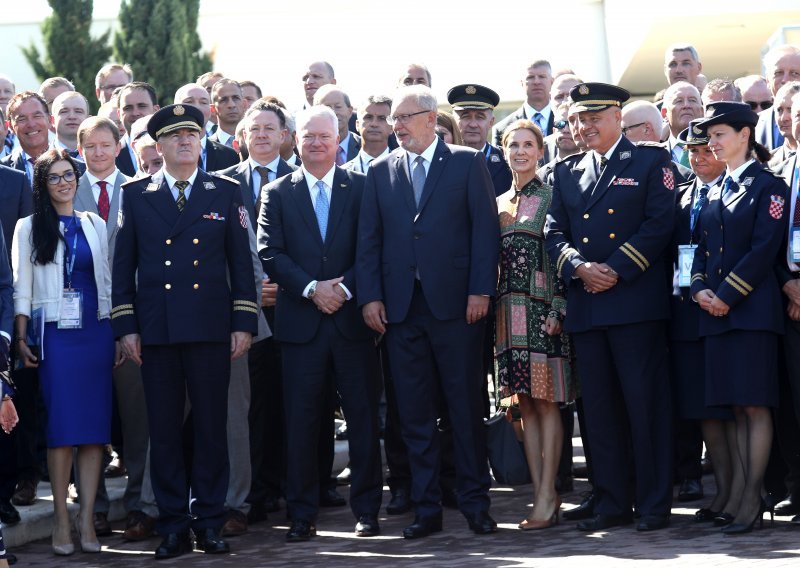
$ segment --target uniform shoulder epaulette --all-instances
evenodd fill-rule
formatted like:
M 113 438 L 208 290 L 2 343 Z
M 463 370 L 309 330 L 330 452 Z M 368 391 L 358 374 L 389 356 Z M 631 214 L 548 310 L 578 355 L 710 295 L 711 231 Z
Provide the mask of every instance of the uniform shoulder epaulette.
M 647 141 L 640 141 L 635 143 L 637 147 L 647 148 L 651 148 L 665 150 L 666 146 L 661 142 Z
M 135 187 L 140 185 L 147 186 L 152 180 L 152 176 L 145 177 L 132 179 L 121 184 L 121 188 Z
M 555 165 L 557 165 L 568 162 L 573 161 L 577 162 L 581 160 L 586 154 L 586 152 L 578 152 L 580 153 L 570 155 L 562 158 L 557 158 Z
M 784 177 L 780 174 L 765 166 L 761 170 L 780 180 L 785 182 L 786 181 Z
M 235 179 L 229 176 L 216 172 L 207 172 L 210 176 L 218 178 L 238 185 L 238 181 Z

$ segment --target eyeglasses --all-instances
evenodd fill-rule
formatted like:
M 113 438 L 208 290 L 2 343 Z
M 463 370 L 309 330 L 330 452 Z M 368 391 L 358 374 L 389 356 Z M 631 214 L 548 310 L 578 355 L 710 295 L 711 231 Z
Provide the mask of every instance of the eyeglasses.
M 62 179 L 66 182 L 71 182 L 76 179 L 76 175 L 74 170 L 68 170 L 61 175 L 53 174 L 49 174 L 46 178 L 47 183 L 51 185 L 55 185 L 59 183 Z
M 769 108 L 773 105 L 773 101 L 769 100 L 765 101 L 745 101 L 754 111 L 758 109 L 765 110 Z
M 641 122 L 636 124 L 630 125 L 621 129 L 623 134 L 627 134 L 628 131 L 646 124 L 646 122 Z
M 112 92 L 117 89 L 122 87 L 126 85 L 123 84 L 121 85 L 100 85 L 99 89 L 106 92 Z
M 560 120 L 556 122 L 555 122 L 553 126 L 554 126 L 554 130 L 555 129 L 561 130 L 568 126 L 568 121 L 564 120 Z
M 411 118 L 418 115 L 430 112 L 432 112 L 427 110 L 423 110 L 413 113 L 389 116 L 387 119 L 388 124 L 392 125 L 397 124 L 404 124 L 410 121 Z

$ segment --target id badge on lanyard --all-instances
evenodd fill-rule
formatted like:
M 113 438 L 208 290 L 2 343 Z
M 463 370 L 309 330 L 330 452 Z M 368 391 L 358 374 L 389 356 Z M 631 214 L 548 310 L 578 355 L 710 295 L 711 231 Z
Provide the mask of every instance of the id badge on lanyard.
M 691 280 L 691 271 L 697 245 L 695 244 L 690 244 L 686 245 L 678 245 L 678 285 L 681 287 L 686 287 L 690 286 Z
M 790 230 L 790 236 L 791 256 L 792 262 L 796 263 L 800 263 L 800 227 L 792 227 Z
M 65 250 L 65 279 L 66 285 L 62 293 L 58 325 L 58 329 L 80 329 L 82 326 L 82 290 L 77 290 L 72 288 L 72 276 L 77 253 L 78 227 L 75 225 L 75 232 L 73 236 L 71 249 L 69 252 L 69 258 L 66 258 L 68 253 Z M 73 217 L 73 222 L 70 226 L 74 225 L 75 217 Z

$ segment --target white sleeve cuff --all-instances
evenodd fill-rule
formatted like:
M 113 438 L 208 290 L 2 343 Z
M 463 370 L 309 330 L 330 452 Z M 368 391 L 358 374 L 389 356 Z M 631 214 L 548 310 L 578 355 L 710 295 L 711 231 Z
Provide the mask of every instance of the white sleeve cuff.
M 305 288 L 302 294 L 303 297 L 308 298 L 309 290 L 310 292 L 311 287 L 317 283 L 317 280 L 312 280 Z
M 350 300 L 354 297 L 353 296 L 349 290 L 344 284 L 340 282 L 338 285 L 342 288 L 346 295 L 346 300 Z

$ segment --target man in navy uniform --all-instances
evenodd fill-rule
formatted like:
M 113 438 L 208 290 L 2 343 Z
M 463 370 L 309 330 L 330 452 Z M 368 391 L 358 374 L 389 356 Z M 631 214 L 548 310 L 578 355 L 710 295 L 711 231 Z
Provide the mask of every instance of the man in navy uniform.
M 207 173 L 197 168 L 204 115 L 193 105 L 169 105 L 155 113 L 148 123 L 148 134 L 156 140 L 165 165 L 158 174 L 125 184 L 122 217 L 116 245 L 112 289 L 112 325 L 127 357 L 141 365 L 151 435 L 151 479 L 159 510 L 157 530 L 165 538 L 156 551 L 156 558 L 170 558 L 190 551 L 189 528 L 195 533 L 197 548 L 207 553 L 228 553 L 228 544 L 218 536 L 225 517 L 224 506 L 229 472 L 226 436 L 227 402 L 231 360 L 246 353 L 257 327 L 258 308 L 248 236 L 249 217 L 237 182 L 229 178 Z M 188 485 L 181 438 L 187 390 L 194 417 L 194 456 Z
M 582 83 L 572 88 L 570 116 L 576 116 L 578 131 L 590 150 L 559 161 L 553 173 L 554 194 L 546 228 L 546 247 L 569 291 L 565 331 L 572 333 L 582 382 L 582 394 L 594 472 L 595 516 L 577 524 L 582 531 L 600 530 L 632 522 L 631 506 L 634 498 L 641 516 L 637 529 L 644 532 L 668 526 L 672 494 L 671 425 L 665 323 L 669 313 L 668 277 L 664 256 L 673 228 L 675 196 L 670 154 L 662 147 L 633 145 L 621 133 L 621 104 L 630 97 L 625 89 L 601 83 Z M 635 462 L 636 492 L 630 494 L 631 462 Z
M 453 87 L 447 93 L 448 101 L 453 108 L 455 121 L 464 141 L 464 145 L 479 151 L 485 156 L 486 162 L 494 187 L 495 195 L 499 196 L 510 189 L 512 181 L 511 171 L 500 149 L 488 143 L 487 138 L 489 131 L 495 119 L 493 110 L 499 102 L 499 95 L 491 89 L 477 84 L 464 84 Z

